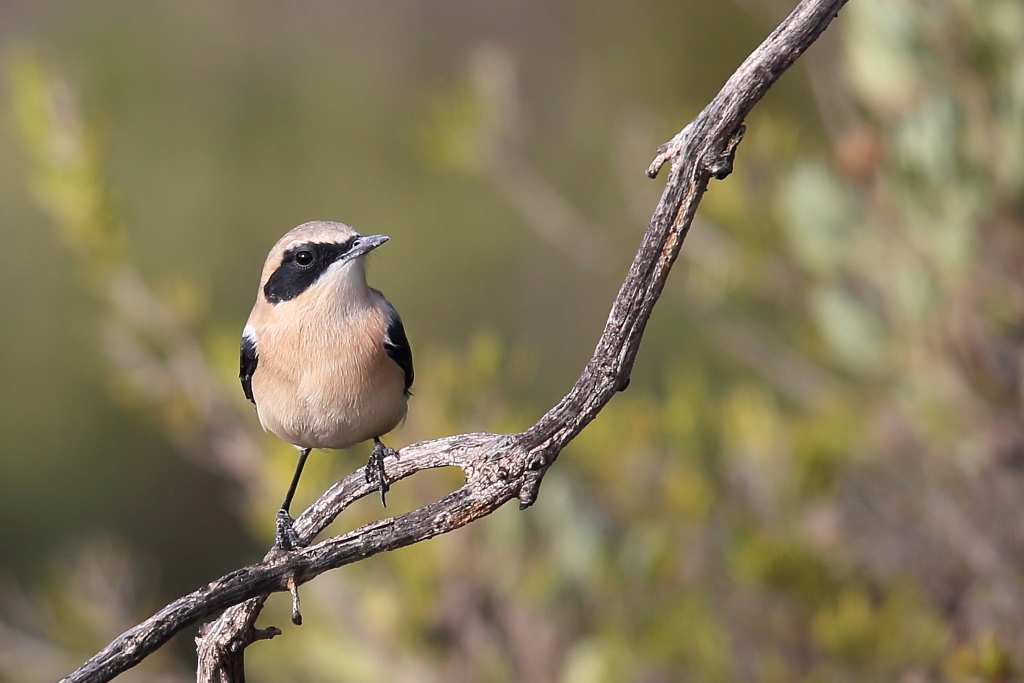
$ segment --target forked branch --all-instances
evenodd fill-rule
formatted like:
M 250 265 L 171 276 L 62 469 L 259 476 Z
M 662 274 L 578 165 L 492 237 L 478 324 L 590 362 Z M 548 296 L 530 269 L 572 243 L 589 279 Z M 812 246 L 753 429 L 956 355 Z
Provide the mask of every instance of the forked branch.
M 711 178 L 723 179 L 731 172 L 734 152 L 743 134 L 743 119 L 777 79 L 824 31 L 847 0 L 804 0 L 743 63 L 704 110 L 671 141 L 660 147 L 648 173 L 653 178 L 666 162 L 671 168 L 668 181 L 592 356 L 572 390 L 530 428 L 519 434 L 465 434 L 410 445 L 400 451 L 400 458 L 386 464 L 389 478 L 400 479 L 427 468 L 454 466 L 465 471 L 466 484 L 445 498 L 400 516 L 384 519 L 290 553 L 272 551 L 259 563 L 239 569 L 175 601 L 125 633 L 63 680 L 77 683 L 107 681 L 144 659 L 184 628 L 226 610 L 217 621 L 204 627 L 198 639 L 199 677 L 201 681 L 241 681 L 243 649 L 255 640 L 276 636 L 277 630 L 257 630 L 253 624 L 268 595 L 305 582 L 324 572 L 385 551 L 398 549 L 461 527 L 492 512 L 515 497 L 523 509 L 535 501 L 544 474 L 565 447 L 627 383 L 646 324 L 678 254 L 700 200 Z M 297 519 L 295 530 L 304 541 L 313 541 L 350 503 L 373 492 L 360 469 L 332 487 Z

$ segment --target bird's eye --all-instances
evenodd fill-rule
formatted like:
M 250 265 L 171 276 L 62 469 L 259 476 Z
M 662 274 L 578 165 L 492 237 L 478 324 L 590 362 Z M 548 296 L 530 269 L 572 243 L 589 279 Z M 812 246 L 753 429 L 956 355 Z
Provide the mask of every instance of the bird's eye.
M 308 250 L 301 250 L 296 253 L 294 259 L 297 264 L 304 267 L 312 264 L 315 258 L 313 252 Z

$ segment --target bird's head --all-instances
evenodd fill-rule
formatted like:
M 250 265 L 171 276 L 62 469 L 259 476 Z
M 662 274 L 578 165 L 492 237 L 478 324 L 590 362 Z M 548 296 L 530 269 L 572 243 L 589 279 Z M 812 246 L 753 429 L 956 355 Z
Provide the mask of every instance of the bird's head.
M 322 221 L 313 221 L 301 225 L 288 232 L 274 245 L 267 258 L 261 279 L 261 293 L 268 304 L 275 305 L 316 294 L 328 295 L 333 298 L 362 297 L 368 292 L 365 277 L 364 256 L 388 240 L 388 235 L 361 236 L 349 226 L 341 223 Z

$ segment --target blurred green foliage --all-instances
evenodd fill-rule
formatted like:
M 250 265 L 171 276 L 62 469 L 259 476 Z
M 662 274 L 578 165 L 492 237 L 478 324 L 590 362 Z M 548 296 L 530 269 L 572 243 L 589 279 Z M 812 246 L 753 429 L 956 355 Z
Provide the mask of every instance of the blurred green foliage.
M 633 383 L 567 449 L 526 514 L 509 507 L 459 532 L 325 576 L 303 588 L 305 625 L 247 651 L 251 680 L 342 681 L 1010 681 L 1024 666 L 1024 404 L 1024 7 L 1017 0 L 855 1 L 802 61 L 810 88 L 793 72 L 750 118 L 733 177 L 712 186 L 642 348 Z M 30 556 L 57 555 L 54 576 L 19 580 L 0 630 L 0 678 L 43 681 L 61 674 L 174 592 L 257 557 L 294 456 L 285 444 L 259 436 L 235 382 L 237 336 L 265 250 L 287 227 L 313 217 L 332 218 L 396 236 L 370 272 L 405 316 L 418 355 L 415 399 L 398 444 L 468 430 L 512 431 L 529 425 L 581 368 L 658 188 L 640 179 L 652 148 L 679 128 L 769 26 L 727 4 L 585 3 L 574 9 L 399 5 L 381 17 L 360 4 L 304 14 L 267 6 L 241 17 L 231 5 L 127 7 L 111 2 L 81 28 L 51 20 L 51 59 L 26 50 L 11 58 L 11 135 L 22 151 L 16 174 L 59 229 L 55 239 L 31 208 L 5 209 L 34 228 L 12 231 L 2 274 L 17 328 L 5 331 L 8 428 L 0 489 L 19 505 L 4 518 L 27 518 L 17 480 L 55 507 L 48 543 L 9 545 Z M 24 340 L 62 336 L 79 362 L 95 355 L 97 319 L 108 364 L 76 379 L 75 401 L 52 402 L 71 371 Z M 459 485 L 458 475 L 440 470 L 396 485 L 394 511 L 412 508 Z M 104 382 L 116 390 L 94 437 L 60 440 L 61 422 L 80 427 L 96 415 L 78 408 Z M 356 459 L 316 457 L 299 497 L 308 501 Z M 80 517 L 92 487 L 139 504 Z M 166 655 L 137 675 L 183 681 L 188 667 Z M 112 444 L 106 484 L 75 460 Z M 382 513 L 366 500 L 335 523 L 347 529 Z M 173 447 L 206 469 L 158 469 Z M 94 299 L 70 299 L 78 284 L 66 271 L 85 273 Z M 285 599 L 271 601 L 263 622 L 287 623 Z M 565 246 L 581 236 L 603 246 L 583 258 Z M 36 476 L 20 455 L 42 434 L 40 453 Z M 59 254 L 35 272 L 15 255 Z M 124 39 L 102 44 L 104 20 L 126 29 Z M 92 549 L 95 528 L 127 540 Z M 70 71 L 85 102 L 80 111 L 60 71 Z M 138 479 L 116 474 L 142 449 Z M 77 555 L 54 550 L 72 535 Z M 139 527 L 110 519 L 129 510 Z

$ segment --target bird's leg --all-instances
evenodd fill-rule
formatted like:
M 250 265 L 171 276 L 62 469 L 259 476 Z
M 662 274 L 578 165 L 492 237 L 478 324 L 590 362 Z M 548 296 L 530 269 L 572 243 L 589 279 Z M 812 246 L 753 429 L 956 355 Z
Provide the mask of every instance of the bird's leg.
M 298 482 L 305 464 L 306 460 L 312 449 L 308 448 L 301 448 L 294 473 L 289 487 L 283 502 L 277 514 L 276 521 L 275 547 L 285 550 L 293 550 L 303 545 L 294 530 L 294 521 L 290 515 L 289 511 L 291 503 L 297 488 Z
M 371 484 L 375 483 L 381 495 L 382 506 L 386 507 L 386 494 L 390 487 L 386 477 L 383 463 L 385 457 L 390 456 L 398 457 L 397 452 L 393 449 L 386 446 L 380 441 L 379 437 L 373 437 L 374 445 L 368 460 L 365 470 L 366 481 Z

